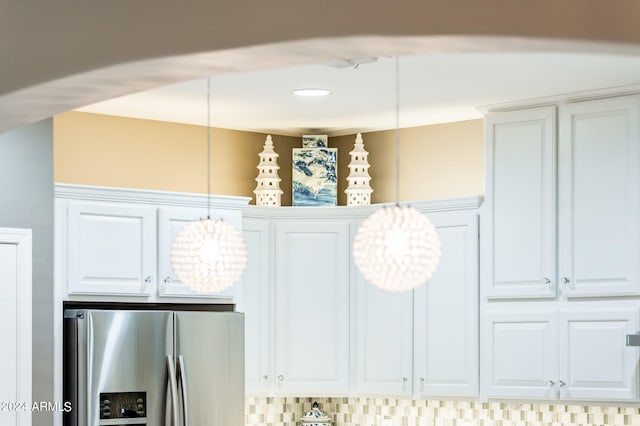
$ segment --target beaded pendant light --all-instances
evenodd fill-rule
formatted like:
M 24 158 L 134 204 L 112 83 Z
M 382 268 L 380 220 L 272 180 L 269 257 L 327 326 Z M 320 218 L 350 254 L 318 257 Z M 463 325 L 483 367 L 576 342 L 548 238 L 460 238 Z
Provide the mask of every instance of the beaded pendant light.
M 220 219 L 212 220 L 210 216 L 211 208 L 211 137 L 210 114 L 210 80 L 207 78 L 207 218 L 192 222 L 184 226 L 173 242 L 171 253 L 171 260 L 174 271 L 179 280 L 185 285 L 196 292 L 211 293 L 216 293 L 230 287 L 238 281 L 247 263 L 247 250 L 243 239 L 239 231 L 232 225 Z
M 381 208 L 366 219 L 358 229 L 353 244 L 353 256 L 357 268 L 370 284 L 387 291 L 396 292 L 411 290 L 425 283 L 437 269 L 441 255 L 441 247 L 438 235 L 433 225 L 426 216 L 410 206 L 400 206 L 398 202 L 399 194 L 399 141 L 399 58 L 395 57 L 396 97 L 396 118 L 395 141 L 396 169 L 396 205 Z

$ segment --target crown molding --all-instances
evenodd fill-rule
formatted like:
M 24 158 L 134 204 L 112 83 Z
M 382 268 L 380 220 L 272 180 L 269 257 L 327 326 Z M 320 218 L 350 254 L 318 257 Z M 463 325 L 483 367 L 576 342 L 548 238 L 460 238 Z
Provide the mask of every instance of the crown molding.
M 485 115 L 492 112 L 500 112 L 528 108 L 571 103 L 597 99 L 639 94 L 640 92 L 640 84 L 629 85 L 597 89 L 587 91 L 573 92 L 544 97 L 532 98 L 510 102 L 477 106 L 476 110 Z
M 283 207 L 269 207 L 248 205 L 243 210 L 243 217 L 248 218 L 299 219 L 308 219 L 312 218 L 321 219 L 359 219 L 368 217 L 376 211 L 381 208 L 395 205 L 395 203 L 384 203 L 362 206 L 342 206 L 296 207 L 287 206 Z M 472 197 L 405 202 L 398 203 L 402 206 L 408 205 L 413 207 L 423 213 L 430 213 L 442 211 L 449 211 L 477 209 L 481 206 L 483 199 L 482 195 Z
M 58 199 L 66 199 L 125 203 L 146 204 L 164 206 L 207 207 L 209 203 L 209 197 L 205 194 L 149 190 L 82 185 L 55 183 L 54 188 L 54 196 Z M 252 198 L 248 197 L 217 195 L 211 195 L 211 205 L 220 208 L 242 210 Z

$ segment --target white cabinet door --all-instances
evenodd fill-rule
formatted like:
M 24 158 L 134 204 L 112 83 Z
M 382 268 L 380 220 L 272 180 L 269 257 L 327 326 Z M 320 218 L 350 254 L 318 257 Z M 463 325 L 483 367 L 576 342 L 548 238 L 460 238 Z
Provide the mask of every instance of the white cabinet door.
M 175 275 L 171 262 L 171 249 L 175 238 L 186 224 L 195 221 L 203 219 L 207 217 L 207 208 L 185 207 L 161 207 L 158 212 L 158 248 L 159 270 L 160 282 L 158 292 L 160 296 L 210 297 L 225 297 L 230 298 L 235 294 L 238 283 L 231 287 L 221 292 L 213 293 L 202 293 L 196 292 L 183 285 Z M 240 232 L 240 227 L 234 223 L 236 220 L 235 215 L 241 213 L 229 212 L 230 217 L 226 217 L 222 216 L 222 218 L 237 227 L 238 232 Z M 211 216 L 214 220 L 220 218 L 220 213 Z
M 557 399 L 558 351 L 557 312 L 541 310 L 527 313 L 490 312 L 485 315 L 485 324 L 484 343 L 486 352 L 483 364 L 485 368 L 485 387 L 488 397 L 540 399 Z
M 68 289 L 70 294 L 112 294 L 148 296 L 155 287 L 156 275 L 156 212 L 154 207 L 119 205 L 106 203 L 73 201 L 68 204 L 67 217 L 67 233 L 67 271 Z
M 30 426 L 32 422 L 31 414 L 32 364 L 32 293 L 32 255 L 31 230 L 4 228 L 0 228 L 0 294 L 0 331 L 3 342 L 0 354 L 0 364 L 4 370 L 0 382 L 0 401 L 3 405 L 0 414 L 0 423 L 4 426 Z
M 415 322 L 414 329 L 415 361 L 415 393 L 419 396 L 455 396 L 466 397 L 477 396 L 479 391 L 479 367 L 478 262 L 478 226 L 477 213 L 473 212 L 453 212 L 433 213 L 428 216 L 437 229 L 442 245 L 442 256 L 438 269 L 429 281 L 415 291 Z
M 356 301 L 356 377 L 355 390 L 358 395 L 411 395 L 412 388 L 413 306 L 413 292 L 391 293 L 372 286 L 358 272 L 357 276 Z
M 269 224 L 267 220 L 251 219 L 244 218 L 243 223 L 243 233 L 248 253 L 248 261 L 247 266 L 242 276 L 242 291 L 237 297 L 237 311 L 245 313 L 245 390 L 248 395 L 269 395 L 273 390 L 273 330 L 272 311 L 273 299 L 271 281 L 271 271 L 270 262 L 273 257 L 269 237 Z
M 559 192 L 560 234 L 559 244 L 560 266 L 560 276 L 563 282 L 562 294 L 568 297 L 630 295 L 640 293 L 640 226 L 640 140 L 640 119 L 639 96 L 627 96 L 565 105 L 561 107 L 560 138 Z
M 350 242 L 348 221 L 336 221 L 293 220 L 277 222 L 275 226 L 275 305 L 276 319 L 275 330 L 276 348 L 275 352 L 276 392 L 295 395 L 344 394 L 348 393 L 349 375 L 349 286 Z
M 556 293 L 555 185 L 556 107 L 545 107 L 517 111 L 488 114 L 486 118 L 486 160 L 487 180 L 483 219 L 483 286 L 487 298 L 540 297 L 554 298 Z
M 560 398 L 576 400 L 619 401 L 638 401 L 637 380 L 638 348 L 626 346 L 626 335 L 635 333 L 638 329 L 638 311 L 635 307 L 624 309 L 609 309 L 597 311 L 560 311 L 560 364 L 559 381 Z

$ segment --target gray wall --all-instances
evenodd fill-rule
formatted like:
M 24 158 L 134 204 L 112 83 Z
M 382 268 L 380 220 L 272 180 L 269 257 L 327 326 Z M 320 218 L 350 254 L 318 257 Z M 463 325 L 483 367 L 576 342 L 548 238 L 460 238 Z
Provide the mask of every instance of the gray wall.
M 53 119 L 48 119 L 32 125 L 23 127 L 0 135 L 0 227 L 32 228 L 33 246 L 33 336 L 33 401 L 53 401 L 53 229 Z M 33 417 L 33 426 L 50 426 L 53 422 L 51 412 L 34 412 Z

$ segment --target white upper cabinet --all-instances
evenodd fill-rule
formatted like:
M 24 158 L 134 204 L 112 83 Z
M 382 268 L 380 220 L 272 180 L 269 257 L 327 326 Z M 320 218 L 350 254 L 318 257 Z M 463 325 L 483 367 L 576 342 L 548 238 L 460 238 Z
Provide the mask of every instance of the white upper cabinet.
M 187 223 L 207 218 L 207 208 L 185 207 L 159 207 L 158 212 L 158 267 L 160 280 L 158 290 L 160 296 L 214 297 L 232 297 L 237 289 L 236 285 L 217 293 L 198 293 L 183 285 L 175 275 L 171 262 L 171 249 L 175 238 Z M 238 232 L 241 233 L 241 211 L 228 211 L 212 210 L 210 216 L 212 220 L 221 219 L 235 226 Z
M 420 396 L 478 396 L 478 245 L 477 210 L 480 198 L 474 198 L 417 203 L 413 206 L 429 216 L 439 232 L 444 251 L 437 273 L 417 292 L 389 293 L 369 284 L 357 270 L 352 260 L 351 240 L 359 222 L 376 210 L 375 206 L 347 208 L 310 208 L 277 209 L 251 206 L 245 209 L 243 217 L 244 234 L 249 253 L 249 264 L 243 278 L 242 295 L 236 298 L 239 310 L 245 312 L 247 329 L 246 339 L 247 393 L 262 395 L 323 395 Z
M 66 258 L 67 264 L 68 292 L 74 294 L 110 294 L 147 296 L 153 291 L 156 280 L 156 231 L 155 208 L 147 206 L 118 205 L 109 203 L 91 202 L 75 202 L 68 205 L 67 230 L 68 254 Z
M 437 271 L 427 283 L 415 290 L 414 331 L 414 386 L 415 394 L 420 397 L 439 396 L 471 397 L 478 395 L 479 385 L 478 268 L 478 221 L 476 209 L 469 211 L 439 212 L 429 214 L 430 219 L 436 228 L 442 244 L 442 256 Z
M 309 395 L 330 394 L 347 394 L 349 387 L 349 335 L 350 229 L 349 221 L 316 220 L 312 219 L 298 220 L 278 220 L 275 227 L 275 358 L 276 392 L 282 394 Z
M 487 179 L 483 218 L 482 238 L 483 244 L 483 277 L 486 298 L 556 297 L 555 211 L 556 113 L 555 106 L 515 111 L 491 113 L 486 116 L 486 169 Z
M 582 401 L 638 401 L 637 380 L 637 349 L 625 347 L 625 335 L 637 332 L 640 288 L 640 95 L 628 95 L 592 100 L 559 102 L 559 106 L 539 107 L 488 114 L 486 123 L 487 167 L 486 204 L 483 208 L 481 233 L 483 350 L 483 390 L 489 398 L 525 398 Z
M 528 312 L 516 312 L 486 313 L 485 318 L 484 342 L 485 348 L 484 377 L 487 396 L 492 397 L 527 399 L 557 399 L 556 386 L 558 379 L 558 342 L 557 313 L 553 310 L 536 309 Z
M 560 108 L 559 181 L 559 272 L 563 295 L 569 297 L 592 296 L 631 295 L 640 293 L 640 226 L 640 139 L 640 98 L 636 96 L 622 97 L 564 105 Z
M 483 287 L 487 298 L 552 298 L 559 294 L 565 297 L 623 296 L 640 294 L 640 204 L 640 96 L 635 95 L 563 104 L 559 107 L 559 122 L 555 123 L 556 107 L 549 107 L 490 113 L 486 118 L 487 172 L 486 203 L 483 215 Z M 556 165 L 556 127 L 558 132 L 558 160 Z M 558 176 L 556 205 L 556 175 Z
M 374 395 L 430 397 L 473 397 L 479 394 L 478 259 L 478 229 L 477 204 L 460 209 L 460 205 L 448 204 L 449 211 L 425 203 L 418 209 L 428 216 L 436 228 L 442 245 L 442 256 L 437 270 L 427 282 L 415 290 L 397 293 L 383 291 L 371 285 L 356 271 L 357 286 L 355 295 L 356 327 L 355 392 L 359 395 Z
M 635 333 L 638 329 L 638 308 L 608 308 L 596 311 L 561 311 L 559 315 L 559 340 L 560 346 L 559 391 L 561 399 L 581 400 L 638 401 L 637 379 L 638 348 L 626 346 L 626 335 Z
M 356 373 L 355 392 L 360 395 L 411 395 L 412 390 L 413 304 L 413 292 L 389 293 L 369 284 L 361 274 L 357 273 L 356 304 Z
M 90 295 L 94 301 L 118 301 L 133 296 L 137 299 L 148 301 L 183 301 L 186 296 L 194 300 L 206 298 L 209 303 L 229 302 L 238 290 L 236 285 L 229 290 L 217 293 L 197 293 L 190 290 L 176 279 L 171 266 L 171 246 L 176 235 L 186 223 L 207 217 L 207 199 L 204 195 L 56 184 L 55 191 L 55 202 L 56 286 L 60 285 L 62 297 L 72 300 L 88 300 Z M 211 219 L 222 218 L 241 230 L 242 210 L 249 198 L 239 197 L 212 196 Z
M 551 400 L 556 399 L 580 401 L 638 401 L 637 378 L 638 348 L 626 346 L 626 335 L 638 330 L 638 307 L 613 306 L 609 303 L 602 303 L 588 308 L 569 307 L 559 310 L 544 308 L 526 308 L 516 312 L 512 306 L 503 312 L 490 312 L 486 314 L 485 329 L 485 376 L 487 397 Z
M 269 223 L 265 220 L 249 218 L 243 218 L 243 235 L 248 253 L 248 261 L 247 266 L 242 276 L 242 292 L 236 296 L 237 305 L 236 310 L 245 314 L 245 393 L 252 395 L 267 395 L 273 392 L 274 377 L 273 372 L 273 300 L 271 278 L 271 258 Z

